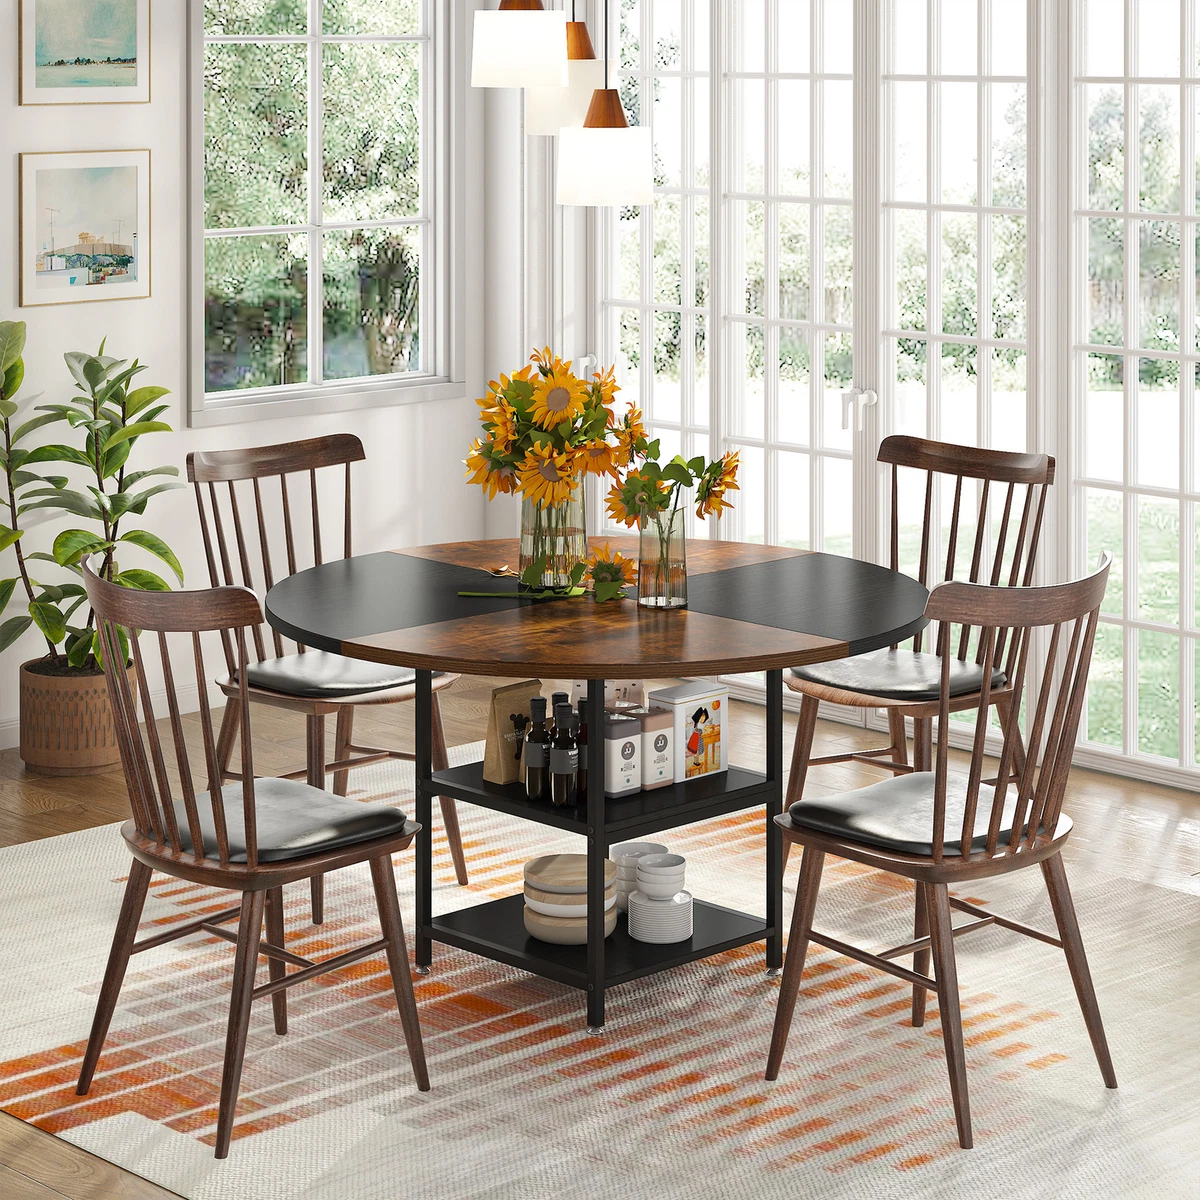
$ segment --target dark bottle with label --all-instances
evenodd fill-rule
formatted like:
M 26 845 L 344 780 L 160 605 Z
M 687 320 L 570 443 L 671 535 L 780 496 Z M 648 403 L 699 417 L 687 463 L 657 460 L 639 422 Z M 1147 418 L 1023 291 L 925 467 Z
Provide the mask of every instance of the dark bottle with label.
M 577 802 L 576 788 L 578 764 L 578 750 L 573 728 L 572 710 L 568 702 L 557 706 L 555 713 L 555 725 L 549 752 L 550 782 L 550 798 L 553 805 L 559 807 L 573 805 Z
M 576 788 L 578 802 L 586 803 L 588 784 L 588 734 L 586 705 L 587 701 L 581 698 L 578 702 L 578 713 L 575 729 L 578 755 L 577 778 Z
M 548 752 L 550 738 L 546 722 L 546 710 L 547 702 L 544 697 L 533 697 L 530 701 L 530 723 L 525 736 L 525 782 L 527 795 L 530 799 L 539 800 L 546 798 L 549 792 Z
M 558 713 L 560 706 L 565 705 L 569 706 L 569 695 L 565 692 L 554 692 L 551 697 L 549 710 L 550 718 L 548 726 L 552 732 L 558 721 Z

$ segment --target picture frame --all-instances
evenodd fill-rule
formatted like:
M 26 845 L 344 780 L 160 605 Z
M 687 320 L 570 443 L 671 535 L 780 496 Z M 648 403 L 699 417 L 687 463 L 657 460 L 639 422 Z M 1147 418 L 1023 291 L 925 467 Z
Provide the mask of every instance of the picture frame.
M 111 300 L 148 298 L 151 294 L 151 155 L 148 149 L 129 150 L 26 153 L 20 154 L 20 306 L 32 307 Z
M 39 106 L 149 103 L 151 97 L 150 0 L 18 0 L 19 103 L 24 106 Z

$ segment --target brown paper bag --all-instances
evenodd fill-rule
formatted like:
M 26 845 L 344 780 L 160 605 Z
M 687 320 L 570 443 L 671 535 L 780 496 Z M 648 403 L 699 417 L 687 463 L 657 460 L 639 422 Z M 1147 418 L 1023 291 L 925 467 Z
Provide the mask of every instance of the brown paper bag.
M 487 730 L 483 777 L 486 782 L 496 784 L 513 784 L 521 779 L 521 755 L 524 740 L 518 737 L 512 718 L 512 714 L 521 714 L 528 718 L 530 698 L 541 695 L 541 680 L 532 679 L 494 689 L 492 693 Z

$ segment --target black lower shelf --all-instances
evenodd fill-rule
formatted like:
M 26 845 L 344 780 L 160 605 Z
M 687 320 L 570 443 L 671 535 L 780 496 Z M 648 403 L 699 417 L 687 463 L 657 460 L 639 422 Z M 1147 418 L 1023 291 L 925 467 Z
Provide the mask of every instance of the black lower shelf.
M 764 775 L 733 766 L 726 771 L 657 789 L 604 800 L 604 829 L 596 832 L 606 845 L 764 804 L 771 798 L 772 787 Z M 586 806 L 555 808 L 547 802 L 531 801 L 520 785 L 497 785 L 484 782 L 482 761 L 435 773 L 430 788 L 431 795 L 444 795 L 587 836 Z
M 427 933 L 434 939 L 581 989 L 587 988 L 587 946 L 555 946 L 528 936 L 523 924 L 524 896 L 517 895 L 435 917 Z M 760 918 L 698 900 L 694 902 L 692 938 L 668 946 L 643 943 L 630 938 L 624 913 L 619 916 L 615 932 L 605 941 L 605 986 L 612 986 L 768 938 L 774 931 Z

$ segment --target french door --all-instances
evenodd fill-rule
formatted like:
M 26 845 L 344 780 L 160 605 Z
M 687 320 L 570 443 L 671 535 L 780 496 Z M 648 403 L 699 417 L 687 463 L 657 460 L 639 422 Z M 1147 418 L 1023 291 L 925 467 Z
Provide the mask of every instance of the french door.
M 742 489 L 720 527 L 695 532 L 880 558 L 888 515 L 874 462 L 879 439 L 893 431 L 1000 449 L 1045 449 L 1058 457 L 1058 510 L 1043 544 L 1044 579 L 1083 574 L 1107 548 L 1117 561 L 1097 648 L 1081 758 L 1111 767 L 1194 784 L 1200 744 L 1196 699 L 1200 638 L 1196 561 L 1200 556 L 1197 286 L 1200 88 L 1200 0 L 618 0 L 621 85 L 630 119 L 654 128 L 656 204 L 599 219 L 595 276 L 601 317 L 599 348 L 669 451 L 741 453 Z M 914 571 L 922 508 L 916 479 L 901 495 L 902 566 Z M 935 502 L 935 529 L 949 524 L 950 502 Z

